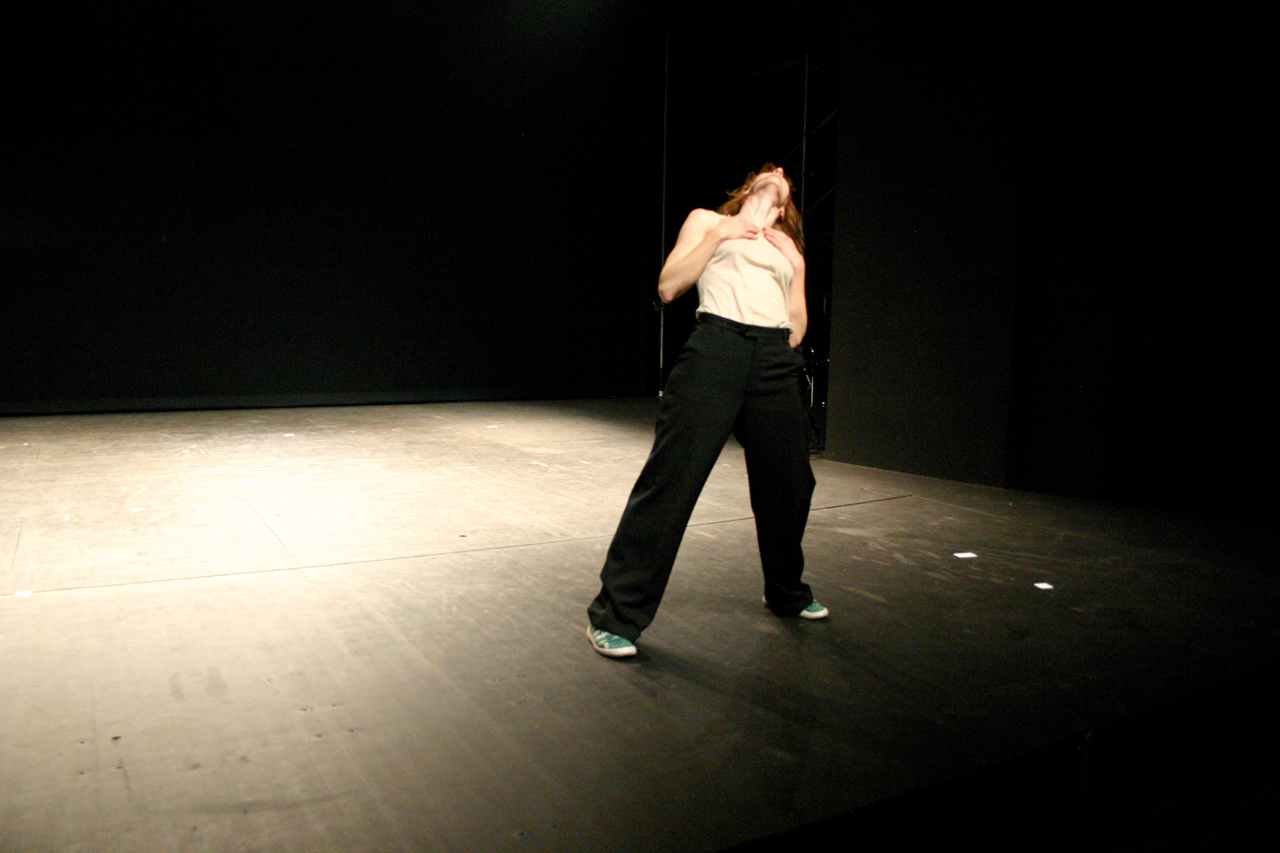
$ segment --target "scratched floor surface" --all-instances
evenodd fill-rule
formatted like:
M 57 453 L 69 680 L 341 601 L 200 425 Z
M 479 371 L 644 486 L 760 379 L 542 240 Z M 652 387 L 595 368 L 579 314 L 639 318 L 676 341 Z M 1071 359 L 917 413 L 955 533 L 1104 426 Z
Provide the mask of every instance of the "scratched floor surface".
M 1016 762 L 1134 724 L 1185 699 L 1257 677 L 1275 648 L 1280 588 L 1249 529 L 815 461 L 818 486 L 806 540 L 808 579 L 833 615 L 826 624 L 777 619 L 764 610 L 741 451 L 730 444 L 702 496 L 662 609 L 634 661 L 605 661 L 587 647 L 584 612 L 613 528 L 650 443 L 653 400 L 611 400 L 0 418 L 0 850 L 539 851 L 711 851 L 781 839 L 800 828 L 875 815 L 878 808 L 1011 766 L 1042 782 L 1046 771 Z M 1083 836 L 1074 828 L 1047 826 L 1033 849 L 1067 848 Z M 1097 795 L 1050 813 L 1102 814 Z M 1274 756 L 1274 737 L 1255 744 L 1257 756 Z M 870 832 L 842 840 L 869 850 Z

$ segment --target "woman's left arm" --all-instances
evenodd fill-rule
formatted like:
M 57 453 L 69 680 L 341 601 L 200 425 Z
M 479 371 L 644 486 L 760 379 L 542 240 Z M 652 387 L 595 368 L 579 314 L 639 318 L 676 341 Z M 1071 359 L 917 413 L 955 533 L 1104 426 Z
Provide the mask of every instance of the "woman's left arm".
M 805 269 L 803 261 L 795 270 L 789 293 L 789 313 L 793 330 L 789 340 L 790 345 L 794 350 L 801 345 L 807 330 L 807 307 L 805 291 Z
M 788 311 L 792 329 L 789 341 L 792 348 L 798 348 L 803 340 L 807 329 L 807 306 L 805 292 L 805 261 L 792 239 L 782 231 L 774 228 L 767 228 L 762 232 L 767 240 L 779 250 L 793 267 L 793 277 L 790 285 L 788 299 Z

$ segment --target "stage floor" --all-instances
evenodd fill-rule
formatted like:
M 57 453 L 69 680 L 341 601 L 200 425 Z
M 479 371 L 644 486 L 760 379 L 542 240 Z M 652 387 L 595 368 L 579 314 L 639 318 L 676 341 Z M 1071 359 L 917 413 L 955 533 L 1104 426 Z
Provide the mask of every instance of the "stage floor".
M 0 418 L 0 850 L 710 851 L 776 841 L 821 821 L 863 850 L 888 831 L 902 841 L 940 813 L 922 791 L 991 791 L 991 816 L 1045 833 L 1021 849 L 1106 849 L 1107 761 L 1124 772 L 1120 746 L 1098 754 L 1096 745 L 1184 703 L 1232 695 L 1230 732 L 1183 734 L 1186 748 L 1218 753 L 1204 738 L 1250 738 L 1233 760 L 1274 767 L 1275 736 L 1250 727 L 1277 710 L 1246 688 L 1272 673 L 1280 582 L 1257 529 L 878 471 L 814 458 L 818 484 L 806 539 L 807 579 L 833 616 L 822 624 L 775 618 L 764 607 L 741 449 L 727 446 L 689 527 L 663 607 L 632 661 L 605 660 L 589 649 L 584 617 L 612 531 L 649 448 L 656 400 L 602 401 L 479 403 Z M 1258 796 L 1257 784 L 1216 779 L 1227 809 Z M 964 807 L 976 827 L 983 799 L 969 796 Z M 975 829 L 955 814 L 951 839 Z M 1132 806 L 1172 793 L 1150 788 Z M 1040 801 L 1039 816 L 1009 816 Z

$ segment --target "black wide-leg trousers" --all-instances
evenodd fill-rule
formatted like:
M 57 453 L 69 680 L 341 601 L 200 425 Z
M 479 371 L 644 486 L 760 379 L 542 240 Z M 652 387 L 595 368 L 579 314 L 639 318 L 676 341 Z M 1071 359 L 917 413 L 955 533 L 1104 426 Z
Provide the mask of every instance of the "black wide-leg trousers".
M 814 488 L 800 388 L 803 358 L 789 346 L 787 330 L 751 326 L 704 313 L 667 380 L 653 449 L 632 491 L 601 572 L 602 590 L 587 610 L 592 626 L 635 640 L 653 620 L 666 587 L 685 529 L 702 489 L 730 433 L 734 434 L 744 449 L 768 606 L 781 615 L 796 615 L 814 600 L 809 587 L 801 581 L 804 563 L 801 545 Z

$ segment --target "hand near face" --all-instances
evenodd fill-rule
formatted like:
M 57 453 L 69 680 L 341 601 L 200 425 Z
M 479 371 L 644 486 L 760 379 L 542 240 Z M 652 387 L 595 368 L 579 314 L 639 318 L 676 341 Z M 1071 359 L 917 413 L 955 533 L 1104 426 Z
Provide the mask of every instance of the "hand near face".
M 760 235 L 762 228 L 737 216 L 723 218 L 714 229 L 719 236 L 725 240 L 734 239 L 754 239 Z
M 801 269 L 804 264 L 803 256 L 799 251 L 791 237 L 776 228 L 767 228 L 762 231 L 764 238 L 778 249 L 791 264 L 794 269 Z

